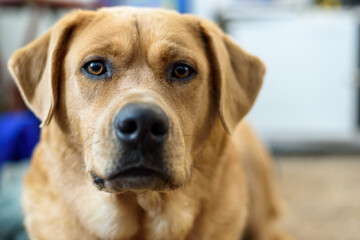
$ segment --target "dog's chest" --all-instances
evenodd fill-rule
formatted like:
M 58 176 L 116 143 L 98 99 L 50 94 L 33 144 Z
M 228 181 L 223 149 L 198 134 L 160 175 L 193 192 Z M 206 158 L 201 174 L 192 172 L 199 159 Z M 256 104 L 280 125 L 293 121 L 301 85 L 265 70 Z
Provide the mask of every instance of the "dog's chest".
M 109 199 L 102 203 L 101 209 L 97 208 L 97 210 L 88 215 L 84 223 L 90 227 L 100 239 L 152 239 L 165 240 L 172 236 L 172 239 L 185 239 L 193 224 L 196 213 L 196 207 L 182 194 L 177 194 L 176 201 L 171 196 L 164 199 L 157 194 L 151 196 L 147 195 L 138 196 L 132 201 L 120 199 L 120 200 Z
M 172 236 L 172 239 L 184 239 L 192 227 L 193 225 L 197 210 L 198 209 L 196 204 L 194 204 L 193 199 L 189 198 L 185 193 L 181 192 L 174 193 L 176 194 L 162 196 L 158 193 L 154 193 L 150 196 L 148 195 L 138 196 L 137 199 L 139 204 L 144 211 L 142 229 L 145 234 L 147 239 L 169 239 L 169 236 Z

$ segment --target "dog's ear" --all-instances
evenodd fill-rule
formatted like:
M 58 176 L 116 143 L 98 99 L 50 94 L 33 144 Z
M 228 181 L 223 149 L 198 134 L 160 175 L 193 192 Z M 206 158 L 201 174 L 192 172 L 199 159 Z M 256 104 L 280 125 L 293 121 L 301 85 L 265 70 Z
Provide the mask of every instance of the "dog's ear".
M 58 88 L 58 82 L 61 75 L 62 62 L 67 50 L 68 44 L 72 34 L 77 26 L 91 13 L 87 11 L 79 11 L 68 14 L 63 18 L 53 27 L 49 31 L 26 46 L 18 50 L 13 54 L 8 62 L 8 67 L 13 78 L 26 104 L 42 122 L 40 126 L 46 126 L 51 120 L 57 102 Z
M 265 71 L 265 66 L 258 58 L 247 53 L 237 45 L 213 23 L 201 19 L 199 23 L 201 32 L 205 41 L 214 78 L 216 82 L 217 93 L 219 98 L 219 112 L 221 120 L 225 129 L 228 133 L 232 133 L 235 128 L 240 121 L 248 112 L 254 103 L 262 84 Z

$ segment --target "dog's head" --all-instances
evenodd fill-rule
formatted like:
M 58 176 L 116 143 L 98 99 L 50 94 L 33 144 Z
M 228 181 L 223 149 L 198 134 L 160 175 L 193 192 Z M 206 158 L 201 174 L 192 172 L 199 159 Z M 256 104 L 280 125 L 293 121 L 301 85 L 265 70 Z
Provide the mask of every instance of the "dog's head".
M 27 105 L 42 120 L 42 126 L 57 124 L 69 142 L 81 152 L 88 174 L 98 188 L 110 192 L 120 192 L 126 190 L 163 190 L 176 188 L 185 184 L 190 177 L 194 154 L 203 146 L 216 121 L 220 119 L 224 127 L 215 130 L 231 133 L 253 104 L 260 88 L 264 73 L 264 66 L 257 58 L 248 54 L 235 44 L 215 25 L 207 21 L 191 16 L 168 11 L 125 8 L 116 8 L 97 11 L 78 11 L 66 16 L 45 34 L 13 55 L 9 62 L 9 67 L 14 78 Z

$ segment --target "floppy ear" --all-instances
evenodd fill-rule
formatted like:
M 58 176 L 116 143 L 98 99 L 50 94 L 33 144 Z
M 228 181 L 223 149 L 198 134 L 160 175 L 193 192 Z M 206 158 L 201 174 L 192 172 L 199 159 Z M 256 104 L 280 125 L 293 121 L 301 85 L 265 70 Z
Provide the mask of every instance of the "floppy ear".
M 70 40 L 72 33 L 81 20 L 82 11 L 77 11 L 66 16 L 62 19 L 53 27 L 49 31 L 26 46 L 18 50 L 13 54 L 8 62 L 8 67 L 13 78 L 26 104 L 42 122 L 40 126 L 46 126 L 51 120 L 57 102 L 58 88 L 58 83 L 61 73 L 62 61 L 66 53 L 68 44 Z
M 232 133 L 235 128 L 240 121 L 248 112 L 254 103 L 262 84 L 265 71 L 265 66 L 258 58 L 247 53 L 237 45 L 214 24 L 205 20 L 200 20 L 200 28 L 208 48 L 209 58 L 216 82 L 217 93 L 219 98 L 219 112 L 222 123 L 225 129 L 228 133 Z

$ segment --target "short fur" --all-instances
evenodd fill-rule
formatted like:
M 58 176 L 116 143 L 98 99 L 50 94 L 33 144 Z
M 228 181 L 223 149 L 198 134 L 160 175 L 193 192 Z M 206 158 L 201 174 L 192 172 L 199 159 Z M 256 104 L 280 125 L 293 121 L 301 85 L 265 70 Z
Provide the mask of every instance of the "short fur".
M 127 8 L 106 8 L 98 11 L 77 11 L 66 16 L 45 34 L 27 46 L 14 53 L 9 62 L 9 68 L 26 103 L 42 121 L 41 140 L 33 154 L 31 168 L 26 177 L 23 198 L 26 228 L 31 239 L 155 239 L 159 240 L 178 239 L 237 239 L 241 238 L 262 240 L 289 239 L 276 225 L 280 205 L 272 174 L 270 157 L 245 122 L 236 127 L 253 105 L 261 86 L 265 69 L 261 61 L 240 48 L 213 23 L 191 16 L 169 11 Z M 137 191 L 129 190 L 118 192 L 108 187 L 96 189 L 90 172 L 106 177 L 113 171 L 122 152 L 114 134 L 112 121 L 116 113 L 129 102 L 152 102 L 160 106 L 168 116 L 170 123 L 170 134 L 163 153 L 173 177 L 171 187 L 158 191 L 149 190 Z M 84 60 L 92 56 L 99 56 L 110 59 L 115 70 L 111 79 L 99 81 L 88 79 L 80 70 Z M 191 62 L 197 71 L 196 77 L 187 83 L 167 82 L 164 72 L 168 64 L 180 59 Z

